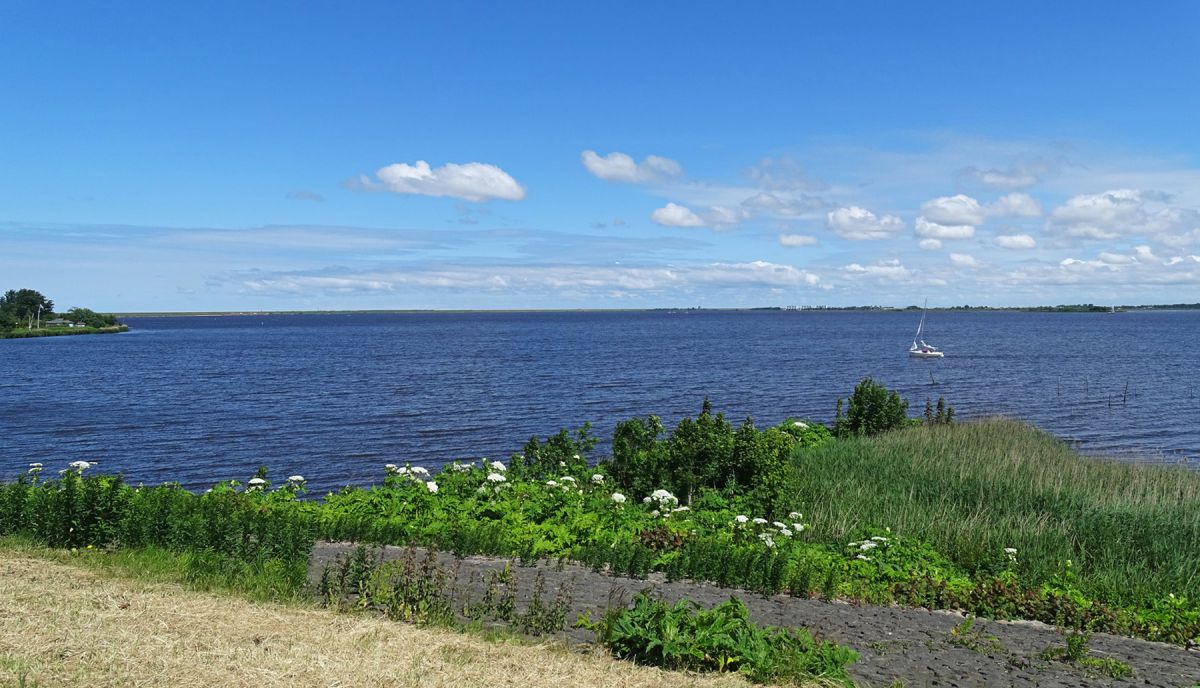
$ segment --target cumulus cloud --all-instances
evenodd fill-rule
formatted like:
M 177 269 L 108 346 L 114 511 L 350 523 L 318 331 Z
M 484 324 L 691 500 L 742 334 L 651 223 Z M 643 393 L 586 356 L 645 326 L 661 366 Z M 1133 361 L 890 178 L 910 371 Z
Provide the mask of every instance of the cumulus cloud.
M 985 206 L 986 213 L 991 216 L 1006 217 L 1039 217 L 1042 213 L 1042 208 L 1039 202 L 1026 193 L 1010 193 Z
M 681 175 L 682 171 L 680 164 L 674 160 L 654 155 L 648 155 L 639 163 L 626 153 L 614 152 L 602 156 L 591 150 L 586 150 L 581 153 L 582 163 L 591 175 L 607 181 L 625 183 L 644 183 L 656 181 Z
M 1131 189 L 1116 189 L 1097 194 L 1083 194 L 1072 197 L 1052 212 L 1051 222 L 1066 227 L 1069 235 L 1096 238 L 1114 238 L 1119 235 L 1119 231 L 1142 223 L 1145 217 L 1143 197 L 1140 191 Z
M 687 207 L 669 202 L 664 207 L 654 210 L 650 216 L 652 221 L 660 225 L 678 227 L 701 227 L 705 225 L 704 220 Z
M 853 279 L 866 278 L 873 278 L 882 281 L 899 281 L 909 279 L 913 273 L 898 260 L 888 260 L 865 266 L 857 263 L 849 264 L 843 268 L 843 273 L 848 277 Z
M 985 218 L 985 210 L 975 198 L 962 194 L 948 197 L 939 197 L 929 200 L 922 204 L 921 209 L 922 214 L 927 220 L 937 224 L 950 226 L 959 225 L 977 225 L 982 224 Z
M 904 227 L 901 218 L 891 215 L 877 216 L 868 210 L 857 206 L 851 206 L 837 209 L 828 213 L 826 224 L 831 231 L 846 239 L 859 240 L 887 239 L 893 236 Z
M 1166 258 L 1156 255 L 1149 245 L 1138 245 L 1128 254 L 1107 251 L 1101 252 L 1093 259 L 1066 258 L 1059 263 L 1060 283 L 1085 283 L 1138 285 L 1194 283 L 1200 279 L 1200 255 L 1178 255 Z
M 796 234 L 780 234 L 778 240 L 781 245 L 788 247 L 797 247 L 814 245 L 818 243 L 817 238 L 812 236 Z
M 971 225 L 945 225 L 931 221 L 921 215 L 915 222 L 915 230 L 917 235 L 931 239 L 946 240 L 969 239 L 975 235 L 975 227 Z
M 980 264 L 978 260 L 969 254 L 951 253 L 949 256 L 950 261 L 955 265 L 959 267 L 964 267 L 971 268 L 978 267 Z
M 1007 249 L 1017 250 L 1034 248 L 1037 244 L 1036 240 L 1029 234 L 1012 234 L 1010 235 L 1000 235 L 995 237 L 993 242 L 996 246 Z
M 376 172 L 377 182 L 362 174 L 351 186 L 359 189 L 373 191 L 387 191 L 398 194 L 454 197 L 470 201 L 482 201 L 491 199 L 520 200 L 526 197 L 526 191 L 514 178 L 497 166 L 476 162 L 461 164 L 449 163 L 433 169 L 425 160 L 418 160 L 415 164 L 397 163 L 381 168 Z
M 1098 194 L 1082 194 L 1070 198 L 1051 213 L 1050 223 L 1071 237 L 1109 240 L 1122 236 L 1139 235 L 1157 239 L 1168 245 L 1178 246 L 1184 243 L 1189 232 L 1200 227 L 1200 210 L 1167 205 L 1172 199 L 1167 195 L 1159 192 L 1125 188 L 1106 191 Z
M 937 239 L 928 238 L 926 239 L 922 239 L 919 243 L 919 247 L 924 250 L 939 250 L 942 246 L 942 242 Z

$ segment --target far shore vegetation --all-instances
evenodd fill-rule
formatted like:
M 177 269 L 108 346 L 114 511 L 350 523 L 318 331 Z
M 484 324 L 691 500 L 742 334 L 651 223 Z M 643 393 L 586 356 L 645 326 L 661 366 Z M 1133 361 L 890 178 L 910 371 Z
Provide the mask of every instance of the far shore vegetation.
M 201 311 L 170 311 L 122 312 L 114 315 L 122 318 L 159 317 L 271 316 L 278 315 L 392 314 L 451 313 L 553 313 L 580 312 L 671 312 L 690 311 L 730 312 L 801 311 L 837 312 L 889 312 L 922 310 L 921 306 L 913 305 L 898 307 L 872 305 L 858 306 L 773 306 L 730 308 L 681 307 L 611 309 L 602 308 L 588 309 L 463 309 L 459 310 L 407 309 L 321 310 Z M 1089 303 L 1035 306 L 974 306 L 968 305 L 927 308 L 932 311 L 1087 313 L 1102 313 L 1144 311 L 1200 310 L 1200 303 L 1129 305 L 1098 305 Z
M 114 333 L 127 331 L 129 327 L 120 323 L 114 315 L 98 313 L 84 307 L 73 307 L 61 313 L 55 312 L 54 302 L 34 289 L 7 290 L 0 298 L 0 339 L 72 335 Z
M 0 537 L 111 557 L 161 551 L 184 578 L 204 586 L 244 591 L 260 599 L 315 599 L 334 607 L 394 608 L 397 618 L 420 622 L 451 622 L 439 573 L 417 562 L 375 570 L 368 555 L 327 567 L 318 587 L 309 582 L 309 554 L 318 540 L 424 547 L 461 556 L 488 555 L 525 562 L 568 561 L 620 575 L 701 581 L 757 593 L 956 610 L 982 618 L 1036 620 L 1079 633 L 1106 632 L 1194 647 L 1200 639 L 1200 473 L 1183 468 L 1085 458 L 1049 435 L 1017 421 L 993 418 L 959 423 L 944 399 L 924 401 L 924 414 L 910 418 L 908 400 L 866 378 L 839 404 L 832 428 L 797 417 L 760 429 L 749 418 L 735 424 L 703 402 L 699 414 L 668 429 L 656 415 L 625 420 L 614 429 L 611 456 L 595 460 L 589 426 L 530 440 L 509 458 L 450 462 L 436 472 L 405 464 L 380 465 L 380 483 L 311 497 L 300 474 L 277 481 L 265 471 L 196 494 L 176 484 L 136 487 L 84 460 L 63 467 L 35 465 L 0 488 Z M 713 636 L 711 628 L 741 624 L 745 614 L 735 605 L 708 612 L 643 602 L 588 625 L 612 654 L 666 667 L 738 672 L 752 680 L 800 680 L 819 675 L 840 686 L 854 652 L 813 642 L 809 636 L 747 627 L 733 636 Z M 664 623 L 697 635 L 676 637 L 675 660 L 660 646 L 638 645 Z M 541 631 L 573 621 L 543 614 Z

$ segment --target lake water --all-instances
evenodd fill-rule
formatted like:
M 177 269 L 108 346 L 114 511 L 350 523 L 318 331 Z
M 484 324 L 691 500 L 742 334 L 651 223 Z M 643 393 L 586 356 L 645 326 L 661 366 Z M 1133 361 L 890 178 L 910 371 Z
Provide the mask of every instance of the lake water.
M 863 376 L 871 376 L 909 398 L 911 415 L 943 395 L 962 417 L 1001 413 L 1026 419 L 1089 452 L 1200 464 L 1199 312 L 1133 312 L 1113 314 L 1048 314 L 1005 312 L 930 312 L 927 339 L 947 352 L 941 360 L 912 359 L 905 354 L 919 315 L 911 312 L 654 311 L 632 312 L 358 314 L 131 318 L 129 334 L 0 341 L 0 476 L 8 480 L 37 460 L 54 471 L 75 459 L 98 460 L 103 471 L 122 471 L 133 482 L 175 480 L 196 488 L 227 478 L 245 479 L 262 463 L 276 479 L 300 472 L 315 489 L 377 481 L 386 462 L 436 467 L 453 458 L 505 458 L 531 437 L 592 421 L 594 434 L 606 439 L 619 420 L 656 413 L 670 423 L 698 412 L 705 395 L 736 424 L 750 414 L 761 427 L 794 415 L 830 423 L 838 397 L 845 397 Z

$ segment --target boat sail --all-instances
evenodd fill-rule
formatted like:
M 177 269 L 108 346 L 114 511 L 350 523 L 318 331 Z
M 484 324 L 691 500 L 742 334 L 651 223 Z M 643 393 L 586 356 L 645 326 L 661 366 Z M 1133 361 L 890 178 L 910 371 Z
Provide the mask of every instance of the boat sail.
M 925 358 L 940 358 L 944 357 L 944 353 L 940 351 L 935 347 L 926 343 L 921 337 L 927 310 L 927 298 L 912 345 L 909 350 L 909 356 Z

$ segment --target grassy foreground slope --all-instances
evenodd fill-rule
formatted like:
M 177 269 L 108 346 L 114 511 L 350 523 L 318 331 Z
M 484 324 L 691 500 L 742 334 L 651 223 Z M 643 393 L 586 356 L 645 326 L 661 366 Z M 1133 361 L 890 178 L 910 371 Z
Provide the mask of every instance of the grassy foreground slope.
M 868 527 L 885 527 L 925 541 L 967 570 L 986 571 L 1005 547 L 1017 549 L 1015 570 L 1023 581 L 1042 583 L 1068 578 L 1092 597 L 1126 605 L 1172 594 L 1200 599 L 1200 473 L 1185 468 L 1135 464 L 1084 457 L 1047 434 L 1022 423 L 997 419 L 959 424 L 916 427 L 868 438 L 849 438 L 796 452 L 798 497 L 813 522 L 812 532 L 831 542 L 844 542 Z
M 128 579 L 55 561 L 70 555 L 5 547 L 0 550 L 0 686 L 219 686 L 258 688 L 265 686 L 517 686 L 529 688 L 571 685 L 639 687 L 674 686 L 746 686 L 746 681 L 732 674 L 702 676 L 667 672 L 615 660 L 603 655 L 579 655 L 559 646 L 535 646 L 493 643 L 471 635 L 289 605 L 250 602 L 242 598 L 196 592 L 178 584 Z

